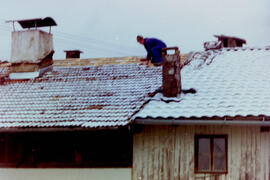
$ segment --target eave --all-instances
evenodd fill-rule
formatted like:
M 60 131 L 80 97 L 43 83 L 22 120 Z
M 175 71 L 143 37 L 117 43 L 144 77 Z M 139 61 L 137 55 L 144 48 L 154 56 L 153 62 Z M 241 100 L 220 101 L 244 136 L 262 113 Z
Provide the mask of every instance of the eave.
M 254 117 L 254 119 L 250 118 L 244 118 L 240 119 L 238 118 L 234 119 L 228 118 L 230 119 L 224 118 L 215 119 L 213 118 L 200 118 L 188 119 L 162 118 L 144 118 L 146 119 L 140 118 L 136 118 L 133 122 L 134 124 L 147 125 L 222 125 L 241 126 L 269 126 L 270 128 L 270 121 L 265 117 Z

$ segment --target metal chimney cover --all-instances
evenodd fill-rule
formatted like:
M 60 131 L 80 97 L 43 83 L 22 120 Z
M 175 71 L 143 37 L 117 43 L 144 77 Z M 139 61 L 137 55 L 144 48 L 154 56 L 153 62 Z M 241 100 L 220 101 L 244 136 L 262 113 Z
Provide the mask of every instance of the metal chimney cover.
M 34 28 L 41 27 L 51 26 L 55 26 L 57 25 L 53 18 L 49 17 L 45 17 L 47 18 L 38 18 L 32 19 L 18 20 L 14 20 L 6 21 L 7 23 L 10 22 L 18 22 L 21 26 L 23 28 L 31 28 L 36 27 Z

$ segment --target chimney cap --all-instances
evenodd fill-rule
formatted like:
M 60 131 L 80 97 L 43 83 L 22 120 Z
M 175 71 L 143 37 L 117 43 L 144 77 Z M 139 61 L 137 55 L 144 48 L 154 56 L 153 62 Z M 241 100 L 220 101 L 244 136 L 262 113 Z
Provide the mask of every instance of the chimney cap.
M 26 19 L 22 20 L 9 20 L 5 22 L 7 23 L 11 23 L 18 22 L 21 26 L 23 28 L 31 28 L 35 27 L 36 28 L 38 27 L 57 26 L 57 25 L 53 18 L 49 17 L 44 17 L 46 18 L 41 19 L 43 18 Z
M 76 52 L 83 53 L 83 51 L 77 50 L 64 50 L 64 52 Z

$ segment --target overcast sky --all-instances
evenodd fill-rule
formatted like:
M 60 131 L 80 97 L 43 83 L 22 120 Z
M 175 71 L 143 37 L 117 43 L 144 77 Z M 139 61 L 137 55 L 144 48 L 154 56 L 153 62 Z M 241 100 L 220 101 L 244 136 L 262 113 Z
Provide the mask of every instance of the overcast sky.
M 139 45 L 136 41 L 136 35 L 139 34 L 148 37 L 155 37 L 161 39 L 169 46 L 178 46 L 183 53 L 199 50 L 203 50 L 203 42 L 215 40 L 214 34 L 223 34 L 243 38 L 247 40 L 247 46 L 270 46 L 270 0 L 75 0 L 48 0 L 44 1 L 32 0 L 10 0 L 1 2 L 0 11 L 0 59 L 8 60 L 10 56 L 11 36 L 12 26 L 5 23 L 5 20 L 37 18 L 50 16 L 55 19 L 58 26 L 51 29 L 54 36 L 54 46 L 55 52 L 54 59 L 61 59 L 65 58 L 64 50 L 78 49 L 83 51 L 82 58 L 106 57 L 137 56 L 145 55 L 146 53 L 143 46 Z M 16 29 L 21 29 L 17 25 Z

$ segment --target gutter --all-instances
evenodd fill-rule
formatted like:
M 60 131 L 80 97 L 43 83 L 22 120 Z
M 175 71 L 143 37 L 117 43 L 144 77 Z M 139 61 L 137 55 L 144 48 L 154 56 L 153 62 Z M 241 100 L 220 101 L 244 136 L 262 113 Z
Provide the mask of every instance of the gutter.
M 245 126 L 269 126 L 270 128 L 270 121 L 265 121 L 265 119 L 263 116 L 262 120 L 255 120 L 257 121 L 251 120 L 226 120 L 226 118 L 223 119 L 225 120 L 206 120 L 208 119 L 202 120 L 195 120 L 189 119 L 191 120 L 172 119 L 159 119 L 161 118 L 153 119 L 136 119 L 134 120 L 134 124 L 147 125 L 226 125 Z
M 20 128 L 0 128 L 0 133 L 11 133 L 28 132 L 70 132 L 87 131 L 92 131 L 109 130 L 117 130 L 121 128 L 117 127 L 98 127 L 94 128 L 86 127 L 74 127 L 76 128 L 68 127 L 33 127 L 22 127 Z

